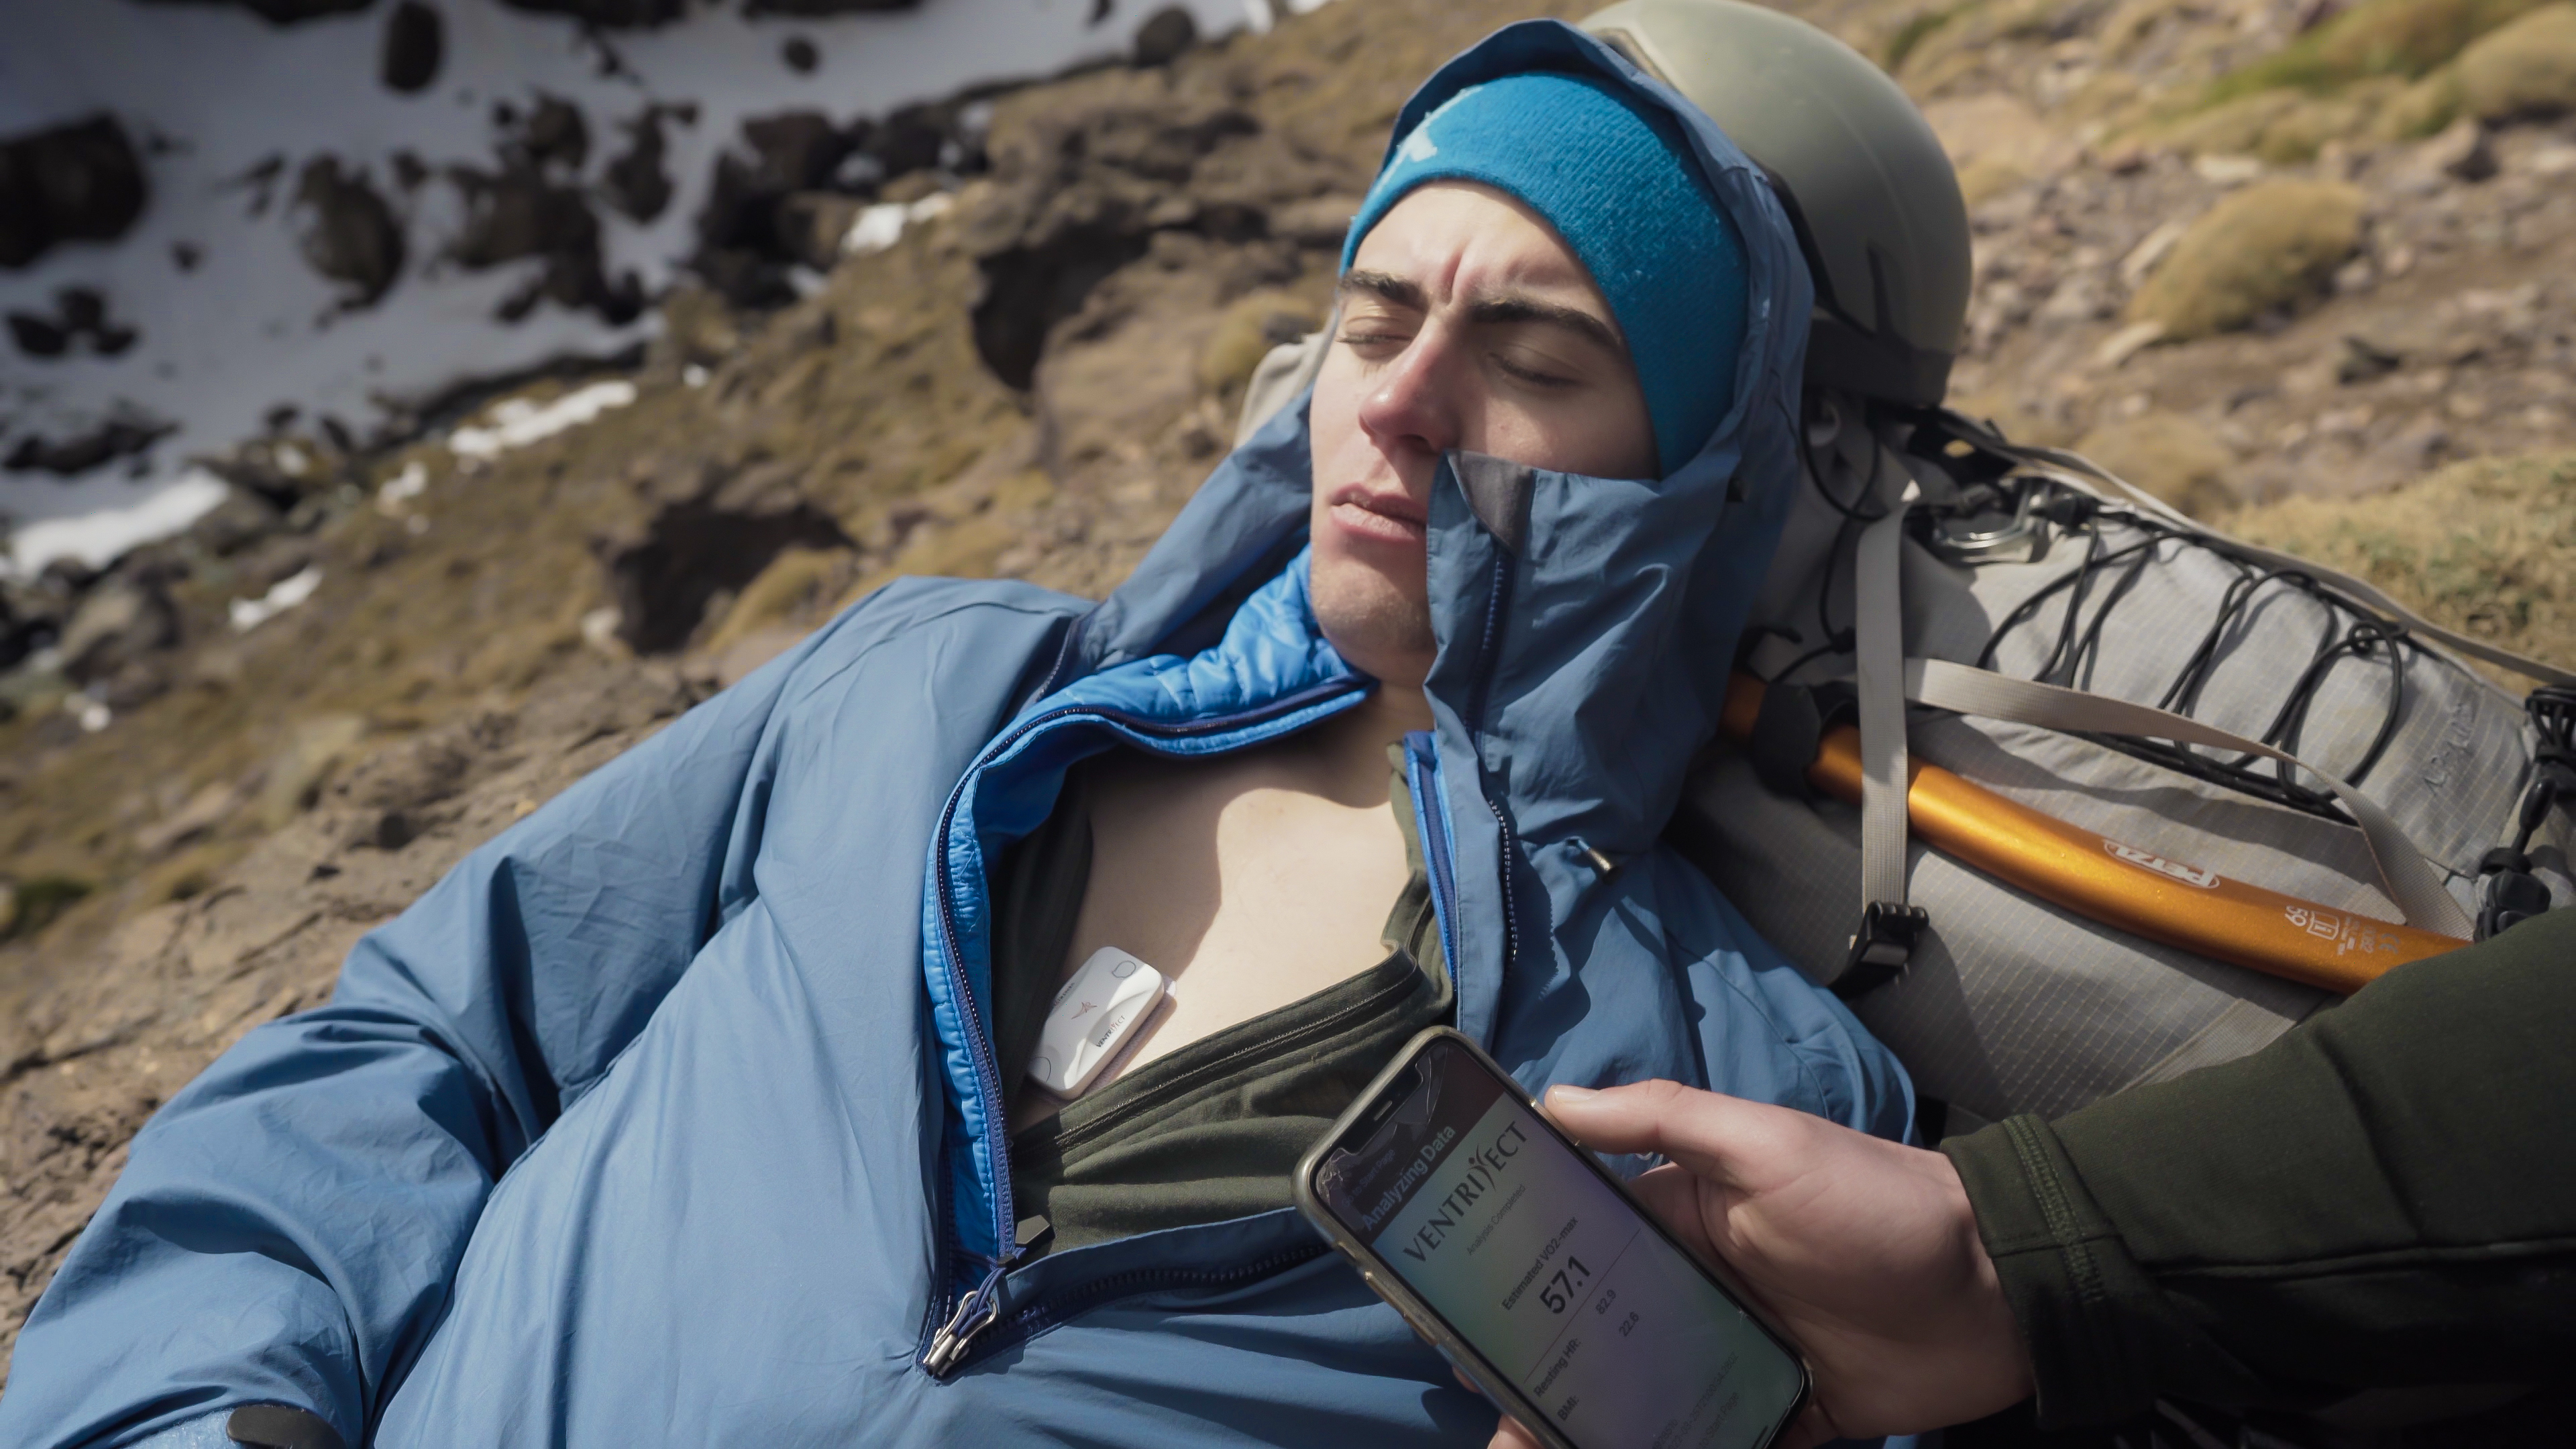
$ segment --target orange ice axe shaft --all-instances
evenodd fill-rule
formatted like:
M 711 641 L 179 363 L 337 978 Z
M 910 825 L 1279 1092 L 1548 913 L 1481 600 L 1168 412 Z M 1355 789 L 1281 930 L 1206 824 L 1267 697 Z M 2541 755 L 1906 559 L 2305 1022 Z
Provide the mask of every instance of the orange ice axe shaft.
M 1907 801 L 1910 830 L 1932 847 L 2010 885 L 2103 924 L 2191 953 L 2349 995 L 2396 965 L 2456 949 L 2467 942 L 2338 908 L 2330 908 L 2237 881 L 2071 825 L 1917 758 L 1910 763 Z M 1826 731 L 1806 777 L 1820 792 L 1856 806 L 1861 800 L 1863 775 L 1857 729 L 1847 725 Z M 1730 738 L 1748 739 L 1762 699 L 1762 683 L 1739 674 L 1731 683 L 1722 723 Z

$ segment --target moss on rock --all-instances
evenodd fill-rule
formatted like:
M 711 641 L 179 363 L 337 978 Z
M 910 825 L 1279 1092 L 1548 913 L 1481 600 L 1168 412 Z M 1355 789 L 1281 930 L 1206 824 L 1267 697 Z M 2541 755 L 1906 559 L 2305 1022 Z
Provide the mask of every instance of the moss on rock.
M 2471 42 L 2537 8 L 2543 0 L 2365 0 L 2273 54 L 2228 74 L 2215 84 L 2208 99 L 2221 101 L 2263 90 L 2293 88 L 2322 93 L 2367 76 L 2422 77 L 2448 61 Z
M 2227 480 L 2237 461 L 2233 452 L 2194 419 L 2173 413 L 2151 412 L 2135 418 L 2116 421 L 2092 430 L 2076 443 L 2075 450 L 2193 518 L 2211 519 L 2227 511 L 2238 501 Z
M 2372 127 L 2379 137 L 2392 140 L 2413 140 L 2437 134 L 2461 113 L 2461 87 L 2457 63 L 2445 65 L 2408 85 L 2381 108 Z
M 1270 348 L 1314 330 L 1323 320 L 1310 300 L 1283 289 L 1264 287 L 1235 300 L 1220 317 L 1201 354 L 1198 379 L 1208 394 L 1229 400 L 1236 398 Z
M 2556 664 L 2576 666 L 2576 452 L 2467 460 L 2392 491 L 2360 499 L 2296 497 L 2240 510 L 2222 524 L 2238 537 L 2316 560 L 2362 577 L 2447 627 Z
M 2576 4 L 2560 3 L 2536 10 L 2478 40 L 2464 50 L 2456 62 L 2460 99 L 2465 111 L 2483 120 L 2496 121 L 2531 115 L 2550 115 L 2576 108 Z
M 2407 82 L 2390 76 L 2363 79 L 2332 95 L 2318 96 L 2294 90 L 2268 90 L 2243 95 L 2146 131 L 2140 138 L 2190 154 L 2250 154 L 2278 167 L 2308 162 L 2328 141 L 2358 137 L 2373 130 L 2384 108 L 2409 88 Z
M 2245 326 L 2267 311 L 2294 304 L 2315 291 L 2359 245 L 2365 193 L 2349 184 L 2279 177 L 2253 184 L 2227 197 L 2191 226 L 2166 260 L 2134 295 L 2126 313 L 2129 322 L 2161 322 L 2166 341 L 2184 341 Z

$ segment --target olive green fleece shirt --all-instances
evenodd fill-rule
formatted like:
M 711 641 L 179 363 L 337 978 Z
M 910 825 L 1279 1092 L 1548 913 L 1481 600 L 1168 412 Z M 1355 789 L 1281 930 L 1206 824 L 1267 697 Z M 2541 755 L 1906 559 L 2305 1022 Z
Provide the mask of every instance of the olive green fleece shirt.
M 2103 1100 L 2052 1124 L 2025 1115 L 1942 1144 L 1960 1173 L 2032 1359 L 2042 1427 L 2108 1423 L 2142 1414 L 2159 1395 L 2227 1407 L 2315 1408 L 2372 1387 L 2556 1382 L 2576 1351 L 2576 909 L 2537 917 L 2487 942 L 2401 967 L 2252 1056 Z

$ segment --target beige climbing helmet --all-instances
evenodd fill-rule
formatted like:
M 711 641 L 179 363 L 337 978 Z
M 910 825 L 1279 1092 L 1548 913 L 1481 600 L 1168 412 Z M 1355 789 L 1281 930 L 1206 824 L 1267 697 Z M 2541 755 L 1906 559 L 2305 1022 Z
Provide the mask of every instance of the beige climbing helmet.
M 1937 406 L 1962 341 L 1971 279 L 1971 244 L 1965 206 L 1950 159 L 1918 110 L 1891 78 L 1852 48 L 1804 21 L 1736 0 L 1623 0 L 1580 23 L 1703 109 L 1770 176 L 1795 228 L 1815 281 L 1817 297 L 1806 374 L 1809 384 L 1902 405 Z

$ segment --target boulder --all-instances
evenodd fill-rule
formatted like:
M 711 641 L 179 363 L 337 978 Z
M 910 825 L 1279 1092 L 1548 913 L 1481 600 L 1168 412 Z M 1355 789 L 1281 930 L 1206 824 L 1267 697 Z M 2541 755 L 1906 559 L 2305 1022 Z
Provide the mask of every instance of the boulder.
M 956 142 L 954 118 L 945 107 L 925 103 L 900 107 L 864 130 L 858 145 L 876 164 L 879 180 L 889 181 L 915 172 L 939 167 L 950 145 Z
M 2557 114 L 2576 108 L 2576 3 L 2546 5 L 2484 36 L 2463 50 L 2456 63 L 2461 102 L 2468 114 L 2491 121 Z
M 75 344 L 85 340 L 97 356 L 114 357 L 128 350 L 139 337 L 137 329 L 111 318 L 107 296 L 94 288 L 75 285 L 56 290 L 52 315 L 26 311 L 8 312 L 7 323 L 20 350 L 28 356 L 47 359 L 66 355 Z
M 502 302 L 499 315 L 510 322 L 525 316 L 542 299 L 569 308 L 590 310 L 617 326 L 631 320 L 643 307 L 640 285 L 630 272 L 612 283 L 603 268 L 599 222 L 579 185 L 555 181 L 522 157 L 521 163 L 495 173 L 462 166 L 449 167 L 448 176 L 465 201 L 465 221 L 448 249 L 449 258 L 472 271 L 529 259 L 542 259 L 546 265 L 528 287 Z
M 147 573 L 137 576 L 120 575 L 92 588 L 72 613 L 57 644 L 62 672 L 76 683 L 85 684 L 106 679 L 146 656 L 175 644 L 179 638 L 179 617 L 163 585 Z
M 793 193 L 779 202 L 775 223 L 782 242 L 791 257 L 819 271 L 829 271 L 840 259 L 843 241 L 867 203 L 841 193 L 808 191 Z
M 299 176 L 293 207 L 298 227 L 298 246 L 309 267 L 322 276 L 345 286 L 340 305 L 347 311 L 373 306 L 390 289 L 400 272 L 405 256 L 404 234 L 391 208 L 375 190 L 364 170 L 345 174 L 336 158 L 322 155 L 306 163 Z
M 1158 9 L 1139 26 L 1132 41 L 1130 62 L 1138 68 L 1149 68 L 1168 64 L 1193 46 L 1198 38 L 1196 22 L 1190 10 L 1174 3 Z
M 578 173 L 586 163 L 589 152 L 589 131 L 585 115 L 573 102 L 539 91 L 535 102 L 526 115 L 507 128 L 501 150 L 505 166 L 521 169 L 559 168 L 568 173 Z
M 434 83 L 443 63 L 443 22 L 440 12 L 419 0 L 401 0 L 387 18 L 379 58 L 380 83 L 400 94 L 416 94 Z
M 693 119 L 695 108 L 658 105 L 648 105 L 639 115 L 620 123 L 628 137 L 627 147 L 604 166 L 600 189 L 612 208 L 630 220 L 646 224 L 657 218 L 668 205 L 675 190 L 665 167 L 666 144 L 661 127 L 665 118 Z
M 7 472 L 45 472 L 69 479 L 120 459 L 147 451 L 163 437 L 175 430 L 175 426 L 130 410 L 117 412 L 88 430 L 58 440 L 39 434 L 22 435 L 0 464 Z
M 806 260 L 805 238 L 799 235 L 800 222 L 783 214 L 786 202 L 795 194 L 824 188 L 851 150 L 854 139 L 818 111 L 798 110 L 745 119 L 741 128 L 741 144 L 719 155 L 707 197 L 695 222 L 700 246 L 691 263 L 701 277 L 738 307 L 780 306 L 796 297 L 783 269 L 789 262 Z
M 22 268 L 59 241 L 114 241 L 139 218 L 149 193 L 141 159 L 116 118 L 103 114 L 73 123 L 0 140 L 0 267 Z
M 2365 195 L 2346 183 L 2275 177 L 2236 190 L 2191 226 L 2128 303 L 2127 318 L 2131 323 L 2160 323 L 2166 341 L 2183 341 L 2249 325 L 2260 316 L 2318 294 L 2335 270 L 2359 248 Z
M 1266 216 L 1201 181 L 1201 167 L 1232 140 L 1256 134 L 1260 125 L 1246 110 L 1211 100 L 1177 101 L 1167 96 L 1128 93 L 1163 90 L 1154 76 L 1123 76 L 1119 88 L 1086 104 L 1028 118 L 995 152 L 995 188 L 965 218 L 965 231 L 978 263 L 981 284 L 970 314 L 977 353 L 998 378 L 1016 390 L 1030 387 L 1050 329 L 1077 312 L 1098 282 L 1145 254 L 1158 230 L 1260 232 Z
M 809 109 L 745 118 L 740 133 L 751 162 L 743 180 L 758 191 L 782 193 L 821 184 L 829 179 L 851 141 L 826 115 Z
M 25 356 L 40 359 L 52 359 L 66 354 L 71 346 L 71 336 L 60 323 L 40 314 L 21 311 L 10 311 L 5 319 L 14 343 Z

